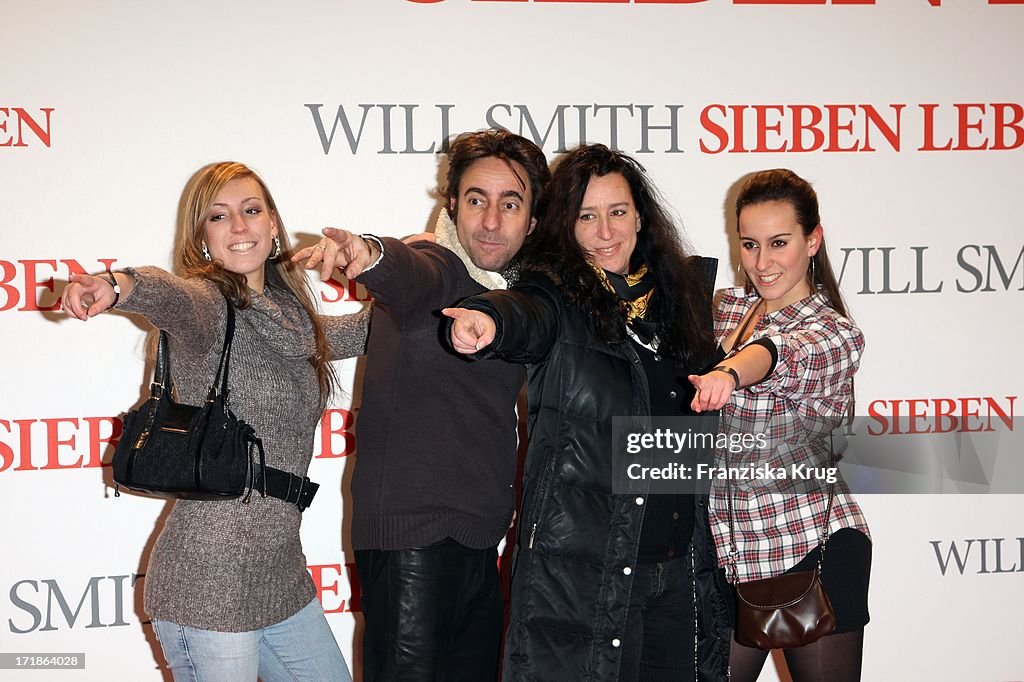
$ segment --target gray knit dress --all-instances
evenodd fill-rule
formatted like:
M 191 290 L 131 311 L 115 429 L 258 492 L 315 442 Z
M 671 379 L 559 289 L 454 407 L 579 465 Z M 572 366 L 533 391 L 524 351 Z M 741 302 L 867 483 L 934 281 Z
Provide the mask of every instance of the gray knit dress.
M 144 580 L 144 610 L 153 619 L 214 631 L 239 632 L 254 630 L 283 621 L 307 605 L 316 596 L 300 543 L 301 514 L 295 505 L 254 493 L 246 504 L 240 499 L 221 501 L 176 501 L 156 542 Z M 305 476 L 312 455 L 314 431 L 320 417 L 319 390 L 314 368 L 308 360 L 313 350 L 312 324 L 290 292 L 268 287 L 263 296 L 254 292 L 250 308 L 236 311 L 236 326 L 230 366 L 230 405 L 234 413 L 253 427 L 265 446 L 267 465 Z M 118 309 L 142 315 L 169 335 L 171 374 L 182 403 L 201 404 L 214 377 L 225 333 L 226 302 L 214 284 L 204 279 L 182 279 L 153 266 L 124 270 L 135 278 L 135 290 L 119 302 Z M 364 353 L 369 316 L 367 309 L 353 315 L 322 317 L 335 360 Z

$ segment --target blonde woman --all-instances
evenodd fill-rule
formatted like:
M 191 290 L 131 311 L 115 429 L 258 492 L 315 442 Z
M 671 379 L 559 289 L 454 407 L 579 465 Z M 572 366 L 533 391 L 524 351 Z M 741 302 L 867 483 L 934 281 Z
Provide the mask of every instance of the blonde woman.
M 253 427 L 264 444 L 267 465 L 304 478 L 311 458 L 314 430 L 335 380 L 329 361 L 363 353 L 368 312 L 336 317 L 318 315 L 301 269 L 289 262 L 290 244 L 274 200 L 261 178 L 241 163 L 223 162 L 204 166 L 190 178 L 180 199 L 178 214 L 177 275 L 155 267 L 139 267 L 98 275 L 73 275 L 62 296 L 64 312 L 84 322 L 112 308 L 138 314 L 169 335 L 172 378 L 182 402 L 200 405 L 211 382 L 225 334 L 227 299 L 237 312 L 230 370 L 232 411 Z M 254 493 L 249 500 L 205 501 L 177 500 L 155 544 L 146 574 L 144 604 L 175 680 L 351 680 L 348 669 L 317 600 L 300 542 L 301 511 L 298 504 Z

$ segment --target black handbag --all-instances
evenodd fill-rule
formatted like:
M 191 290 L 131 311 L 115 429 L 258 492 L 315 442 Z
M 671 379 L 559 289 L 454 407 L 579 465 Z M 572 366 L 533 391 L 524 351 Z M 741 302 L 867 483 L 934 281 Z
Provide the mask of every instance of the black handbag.
M 148 495 L 198 500 L 226 500 L 251 494 L 252 490 L 296 504 L 301 511 L 308 507 L 319 485 L 285 471 L 266 466 L 262 442 L 250 425 L 236 417 L 229 408 L 228 376 L 235 321 L 234 307 L 228 300 L 225 338 L 216 374 L 203 406 L 195 406 L 178 403 L 173 396 L 167 333 L 160 330 L 154 375 L 149 397 L 143 405 L 123 416 L 123 431 L 112 460 L 116 496 L 120 486 Z

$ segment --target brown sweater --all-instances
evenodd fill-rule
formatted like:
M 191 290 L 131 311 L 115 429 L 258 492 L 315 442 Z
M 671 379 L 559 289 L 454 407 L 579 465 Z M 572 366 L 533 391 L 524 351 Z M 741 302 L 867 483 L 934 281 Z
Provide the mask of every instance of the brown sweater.
M 450 250 L 426 241 L 409 245 L 386 237 L 382 262 L 358 277 L 375 298 L 363 388 L 363 397 L 357 425 L 358 452 L 351 486 L 353 499 L 352 538 L 354 549 L 394 550 L 425 546 L 450 537 L 464 545 L 478 549 L 496 546 L 508 528 L 514 501 L 513 485 L 516 469 L 517 432 L 516 399 L 526 373 L 521 366 L 498 362 L 471 362 L 447 350 L 440 339 L 442 320 L 440 309 L 486 289 L 471 278 L 464 263 Z
M 144 609 L 151 618 L 203 629 L 230 632 L 249 631 L 277 623 L 295 614 L 316 596 L 298 536 L 302 516 L 295 505 L 253 494 L 247 504 L 238 499 L 225 501 L 176 501 L 156 542 L 145 577 Z M 314 368 L 308 361 L 313 349 L 312 325 L 302 308 L 288 291 L 268 289 L 265 295 L 253 294 L 251 307 L 237 311 L 230 370 L 231 407 L 237 416 L 252 425 L 265 446 L 267 465 L 305 476 L 312 454 L 314 430 L 320 417 L 318 385 Z M 201 404 L 213 379 L 225 332 L 226 302 L 213 283 L 202 279 L 182 279 L 153 266 L 125 270 L 137 280 L 134 291 L 119 302 L 118 309 L 140 314 L 169 335 L 171 374 L 182 403 Z M 323 318 L 335 360 L 364 352 L 369 310 L 350 315 Z

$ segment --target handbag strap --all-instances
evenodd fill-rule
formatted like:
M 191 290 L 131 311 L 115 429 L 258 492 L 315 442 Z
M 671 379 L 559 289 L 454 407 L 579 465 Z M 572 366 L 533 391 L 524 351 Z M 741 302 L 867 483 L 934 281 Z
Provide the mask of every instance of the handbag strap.
M 220 393 L 227 400 L 229 391 L 228 384 L 229 368 L 232 345 L 235 328 L 235 314 L 234 307 L 230 300 L 225 297 L 227 307 L 225 336 L 216 375 L 210 389 L 208 400 L 212 400 L 216 395 L 217 385 L 220 381 Z
M 838 473 L 829 486 L 829 496 L 819 541 L 820 550 L 819 559 L 817 567 L 820 574 L 820 572 L 824 558 L 825 544 L 830 537 L 829 524 L 834 498 L 835 481 L 838 477 Z M 833 431 L 829 431 L 830 449 L 829 469 L 835 467 L 836 461 L 833 438 Z
M 728 550 L 729 564 L 732 573 L 730 582 L 735 585 L 738 581 L 738 549 L 735 542 L 733 498 L 731 477 L 726 477 L 729 538 L 729 546 Z M 829 495 L 821 530 L 819 534 L 817 572 L 820 574 L 824 559 L 825 545 L 829 537 L 829 522 L 834 499 L 835 479 L 829 485 Z M 830 445 L 830 452 L 829 467 L 835 467 L 835 455 L 832 431 L 829 435 Z
M 212 402 L 218 393 L 218 383 L 220 394 L 224 396 L 226 401 L 228 394 L 228 381 L 230 357 L 235 327 L 235 313 L 233 304 L 225 297 L 227 307 L 225 336 L 216 374 L 208 392 L 207 402 Z M 164 330 L 160 330 L 154 370 L 154 378 L 151 384 L 151 397 L 158 397 L 162 391 L 166 391 L 171 395 L 173 390 L 173 382 L 170 371 L 170 359 L 168 335 Z
M 170 377 L 170 360 L 167 333 L 160 329 L 154 371 L 154 376 L 151 386 L 151 397 L 156 398 L 165 390 L 170 394 L 173 388 Z

